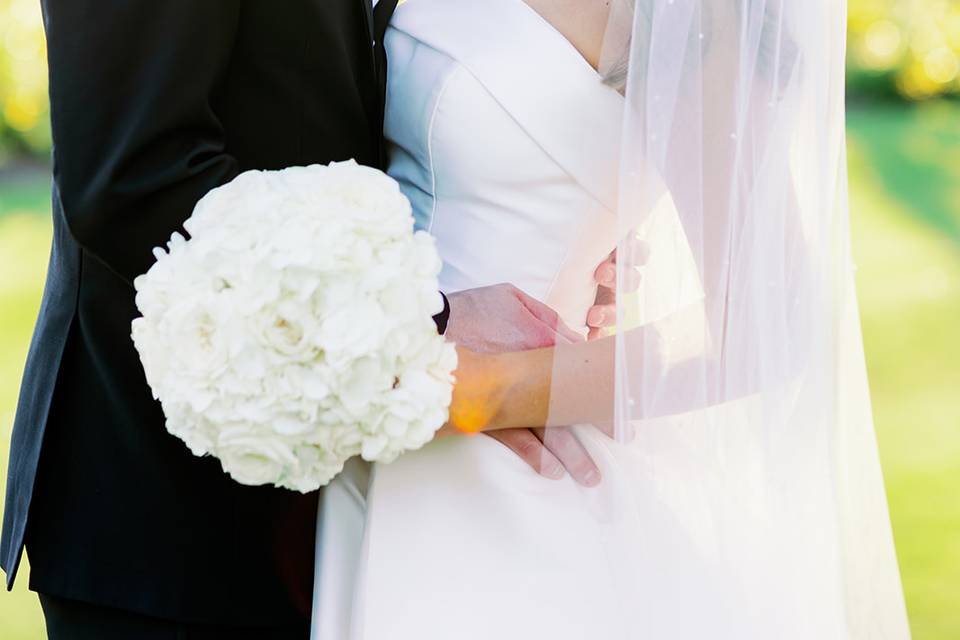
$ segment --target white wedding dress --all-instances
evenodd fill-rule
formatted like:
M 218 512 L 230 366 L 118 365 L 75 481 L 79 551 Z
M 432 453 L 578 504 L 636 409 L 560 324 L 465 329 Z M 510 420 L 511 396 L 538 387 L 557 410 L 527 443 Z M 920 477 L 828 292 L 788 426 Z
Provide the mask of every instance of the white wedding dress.
M 616 165 L 623 101 L 563 36 L 521 0 L 417 0 L 400 5 L 387 36 L 389 75 L 385 131 L 391 144 L 390 171 L 412 202 L 418 225 L 434 234 L 444 265 L 439 284 L 446 293 L 508 281 L 556 309 L 570 326 L 582 328 L 596 292 L 593 271 L 616 246 L 615 203 Z M 551 638 L 555 640 L 617 637 L 602 621 L 623 621 L 611 612 L 621 603 L 604 589 L 612 534 L 597 525 L 596 510 L 583 507 L 591 497 L 568 477 L 559 481 L 539 477 L 515 454 L 490 437 L 450 437 L 374 469 L 368 493 L 364 470 L 357 464 L 326 490 L 321 510 L 314 637 L 326 640 L 391 640 Z M 617 463 L 601 437 L 584 434 L 602 467 Z
M 762 484 L 720 484 L 725 465 L 753 465 L 734 428 L 727 435 L 730 455 L 708 459 L 689 456 L 685 441 L 718 436 L 686 428 L 681 416 L 646 423 L 645 440 L 657 439 L 657 458 L 645 454 L 641 443 L 617 444 L 588 426 L 577 430 L 604 475 L 601 490 L 581 488 L 569 476 L 557 481 L 540 477 L 502 444 L 486 436 L 446 438 L 374 469 L 355 462 L 323 493 L 319 519 L 313 640 L 663 640 L 667 638 L 846 638 L 844 587 L 832 559 L 833 542 L 802 545 L 807 531 L 760 521 L 771 511 Z M 570 326 L 581 329 L 595 296 L 594 269 L 617 244 L 617 181 L 624 97 L 606 85 L 571 43 L 522 0 L 412 0 L 399 6 L 386 39 L 389 67 L 385 131 L 391 145 L 390 172 L 412 202 L 418 226 L 434 234 L 444 265 L 439 284 L 446 293 L 508 281 L 556 309 Z M 647 275 L 683 262 L 686 244 L 668 236 L 654 242 Z M 724 504 L 742 520 L 743 539 L 717 539 L 709 505 Z M 713 408 L 735 425 L 751 401 Z M 644 557 L 644 527 L 657 527 L 661 544 Z M 836 514 L 809 512 L 805 521 L 832 523 Z M 810 492 L 821 490 L 828 476 L 811 477 Z M 726 561 L 753 557 L 738 573 Z M 670 220 L 653 226 L 670 231 Z M 761 603 L 744 594 L 763 594 Z

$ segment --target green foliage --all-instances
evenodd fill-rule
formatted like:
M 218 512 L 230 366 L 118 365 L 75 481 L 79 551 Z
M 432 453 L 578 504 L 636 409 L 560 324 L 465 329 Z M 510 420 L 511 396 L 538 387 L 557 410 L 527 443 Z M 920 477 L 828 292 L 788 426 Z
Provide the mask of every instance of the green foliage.
M 960 0 L 849 0 L 849 54 L 848 59 L 850 88 L 853 95 L 884 93 L 916 100 L 960 93 Z
M 50 143 L 46 73 L 46 54 L 39 0 L 0 0 L 0 167 L 15 155 L 32 154 L 43 154 L 48 151 Z
M 905 593 L 915 640 L 947 640 L 960 637 L 960 546 L 960 505 L 955 498 L 960 479 L 960 408 L 955 397 L 960 385 L 960 341 L 955 330 L 960 311 L 960 200 L 957 196 L 958 180 L 948 159 L 957 153 L 957 138 L 960 134 L 960 104 L 933 102 L 911 108 L 897 105 L 851 110 L 848 119 L 850 151 L 851 215 L 859 294 L 875 418 Z
M 6 480 L 7 452 L 22 370 L 33 325 L 38 311 L 51 232 L 49 217 L 36 210 L 13 209 L 11 200 L 6 197 L 10 185 L 0 183 L 0 310 L 0 432 L 0 478 Z M 21 579 L 13 593 L 0 592 L 0 638 L 7 640 L 39 640 L 44 637 L 42 617 L 37 599 L 26 587 L 29 569 L 26 565 L 21 570 Z M 44 193 L 40 192 L 30 197 L 35 203 Z

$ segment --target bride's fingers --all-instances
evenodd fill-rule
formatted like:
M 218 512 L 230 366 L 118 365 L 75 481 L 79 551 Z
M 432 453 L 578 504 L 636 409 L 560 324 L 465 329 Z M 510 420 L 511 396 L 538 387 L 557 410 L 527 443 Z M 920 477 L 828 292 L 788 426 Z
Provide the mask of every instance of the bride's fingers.
M 567 471 L 580 484 L 587 487 L 595 487 L 601 482 L 601 473 L 588 452 L 569 428 L 563 428 L 536 429 L 532 431 L 541 439 L 548 450 L 553 453 Z
M 602 333 L 595 330 L 615 326 L 617 319 L 616 296 L 616 291 L 610 288 L 599 286 L 597 292 L 594 304 L 587 312 L 586 323 L 590 330 L 590 334 L 587 339 L 594 339 L 598 337 L 602 337 Z
M 589 327 L 598 328 L 610 327 L 616 324 L 616 305 L 610 305 L 598 304 L 590 308 L 587 315 L 587 324 Z
M 500 442 L 509 448 L 534 469 L 539 474 L 552 479 L 560 479 L 565 475 L 563 464 L 544 446 L 543 442 L 528 429 L 507 429 L 484 433 L 488 436 Z
M 625 280 L 619 286 L 620 291 L 633 292 L 639 287 L 640 277 L 639 269 L 648 262 L 650 253 L 648 244 L 632 235 L 621 247 L 611 253 L 595 270 L 594 277 L 600 288 L 613 291 L 617 289 L 617 268 L 618 260 L 624 267 L 621 277 Z
M 600 287 L 612 289 L 616 286 L 616 278 L 617 272 L 615 254 L 611 254 L 609 258 L 599 265 L 595 271 L 594 278 Z
M 610 291 L 600 287 L 597 297 L 597 303 L 588 310 L 586 322 L 589 331 L 586 339 L 593 340 L 602 338 L 607 335 L 606 329 L 615 325 L 617 320 L 617 311 L 615 303 L 610 303 L 604 293 Z

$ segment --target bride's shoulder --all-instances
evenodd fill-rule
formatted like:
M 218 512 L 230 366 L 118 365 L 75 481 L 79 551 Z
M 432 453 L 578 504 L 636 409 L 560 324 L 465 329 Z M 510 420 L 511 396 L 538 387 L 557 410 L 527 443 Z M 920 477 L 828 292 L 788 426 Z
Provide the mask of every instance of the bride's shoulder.
M 524 0 L 485 0 L 481 2 L 474 0 L 404 0 L 398 5 L 390 25 L 401 30 L 431 28 L 442 28 L 444 32 L 459 35 L 483 33 L 489 34 L 487 30 L 498 26 L 508 29 L 510 17 L 516 18 L 518 13 L 532 11 Z
M 435 20 L 439 18 L 449 20 L 470 11 L 472 7 L 479 9 L 488 6 L 487 2 L 477 3 L 473 0 L 401 0 L 393 15 L 391 26 L 396 27 L 422 20 Z
M 444 53 L 455 59 L 468 58 L 478 49 L 486 49 L 494 38 L 503 39 L 504 33 L 498 30 L 498 25 L 509 30 L 509 18 L 504 19 L 504 9 L 514 1 L 522 4 L 522 0 L 487 0 L 480 2 L 473 0 L 407 0 L 399 5 L 391 22 L 392 31 L 404 34 L 413 40 Z

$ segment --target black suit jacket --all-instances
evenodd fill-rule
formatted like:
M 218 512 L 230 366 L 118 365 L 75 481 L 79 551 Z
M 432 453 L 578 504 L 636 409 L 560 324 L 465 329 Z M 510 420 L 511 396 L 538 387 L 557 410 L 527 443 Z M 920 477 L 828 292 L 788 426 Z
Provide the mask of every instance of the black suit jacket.
M 196 458 L 164 429 L 164 418 L 147 385 L 130 338 L 130 322 L 137 314 L 131 281 L 152 265 L 151 248 L 164 244 L 206 192 L 247 169 L 272 169 L 353 158 L 372 166 L 383 166 L 382 120 L 385 59 L 380 40 L 397 0 L 381 0 L 375 16 L 368 0 L 42 0 L 49 52 L 54 171 L 53 198 L 54 237 L 47 283 L 23 381 L 13 435 L 0 559 L 12 586 L 25 540 L 32 564 L 32 588 L 49 594 L 186 622 L 271 625 L 302 621 L 310 606 L 316 496 L 237 485 L 224 474 L 216 460 Z

